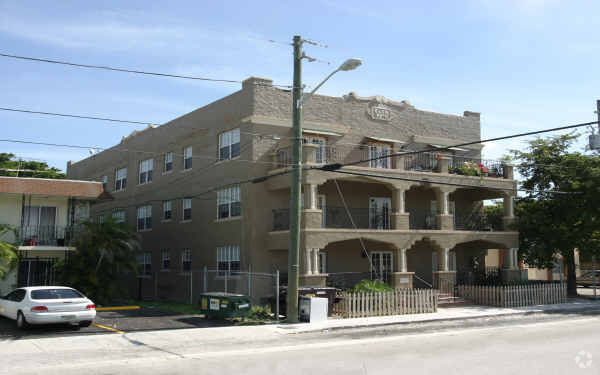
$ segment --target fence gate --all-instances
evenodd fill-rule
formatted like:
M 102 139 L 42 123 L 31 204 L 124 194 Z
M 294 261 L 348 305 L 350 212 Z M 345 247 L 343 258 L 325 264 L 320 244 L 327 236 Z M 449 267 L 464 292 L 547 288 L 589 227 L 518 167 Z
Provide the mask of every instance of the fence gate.
M 18 276 L 18 287 L 35 286 L 46 286 L 55 284 L 55 276 L 56 274 L 54 266 L 58 260 L 57 258 L 22 258 L 19 263 Z

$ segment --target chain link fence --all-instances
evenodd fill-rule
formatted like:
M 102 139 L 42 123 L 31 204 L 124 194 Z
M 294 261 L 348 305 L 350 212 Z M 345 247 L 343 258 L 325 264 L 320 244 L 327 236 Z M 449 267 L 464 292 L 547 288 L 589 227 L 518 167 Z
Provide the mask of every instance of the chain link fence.
M 130 291 L 130 295 L 135 299 L 157 301 L 172 301 L 193 304 L 197 304 L 202 293 L 221 292 L 246 295 L 250 297 L 253 305 L 269 305 L 276 307 L 281 285 L 279 270 L 272 273 L 265 273 L 246 271 L 220 271 L 216 269 L 203 268 L 205 269 L 186 272 L 165 271 L 164 270 L 137 277 L 137 291 Z

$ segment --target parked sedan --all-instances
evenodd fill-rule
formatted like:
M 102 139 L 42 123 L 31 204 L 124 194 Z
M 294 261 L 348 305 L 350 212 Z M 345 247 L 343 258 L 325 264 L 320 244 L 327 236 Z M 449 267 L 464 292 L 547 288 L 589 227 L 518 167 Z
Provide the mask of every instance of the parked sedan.
M 88 327 L 96 316 L 95 304 L 77 290 L 68 287 L 52 286 L 45 287 L 27 287 L 19 288 L 0 298 L 0 315 L 16 320 L 17 327 L 23 329 L 32 324 L 51 324 L 62 323 L 77 324 L 82 327 Z
M 597 271 L 590 271 L 585 273 L 576 279 L 576 282 L 578 286 L 587 287 L 591 287 L 595 285 L 599 286 L 600 288 L 600 283 L 597 282 L 600 280 L 600 270 L 595 270 Z

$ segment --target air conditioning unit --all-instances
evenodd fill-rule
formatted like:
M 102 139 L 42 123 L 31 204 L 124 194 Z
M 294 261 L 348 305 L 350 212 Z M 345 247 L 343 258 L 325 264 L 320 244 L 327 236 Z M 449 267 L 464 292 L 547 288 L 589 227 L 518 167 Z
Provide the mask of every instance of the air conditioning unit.
M 589 143 L 590 149 L 595 150 L 600 150 L 600 135 L 598 134 L 593 134 L 589 136 Z

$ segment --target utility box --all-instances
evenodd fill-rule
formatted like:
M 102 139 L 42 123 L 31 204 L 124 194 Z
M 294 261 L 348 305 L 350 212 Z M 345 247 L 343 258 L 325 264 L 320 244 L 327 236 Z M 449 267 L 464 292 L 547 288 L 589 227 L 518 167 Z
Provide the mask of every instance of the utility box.
M 211 319 L 215 318 L 220 319 L 243 317 L 247 316 L 251 308 L 250 297 L 245 295 L 221 292 L 213 292 L 211 293 L 205 293 L 200 296 L 200 308 L 202 312 L 207 318 Z
M 328 312 L 328 299 L 326 298 L 300 296 L 299 301 L 299 320 L 305 322 L 313 323 L 317 322 L 326 321 Z

